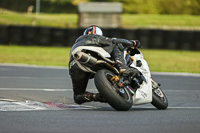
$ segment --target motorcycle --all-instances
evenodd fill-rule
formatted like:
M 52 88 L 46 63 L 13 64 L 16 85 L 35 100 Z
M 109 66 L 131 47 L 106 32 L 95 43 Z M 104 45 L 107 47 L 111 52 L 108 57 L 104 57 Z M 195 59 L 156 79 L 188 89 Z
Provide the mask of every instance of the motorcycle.
M 94 46 L 80 46 L 71 51 L 75 62 L 83 71 L 91 73 L 93 75 L 96 88 L 109 105 L 118 111 L 127 111 L 131 109 L 133 105 L 139 105 L 143 104 L 150 103 L 158 109 L 166 109 L 168 106 L 168 101 L 166 96 L 160 87 L 160 84 L 156 83 L 151 76 L 149 68 L 147 63 L 144 59 L 142 53 L 138 49 L 126 50 L 124 52 L 124 57 L 126 61 L 127 65 L 133 69 L 139 70 L 139 74 L 132 76 L 122 76 L 118 70 L 115 66 L 115 62 L 111 59 L 111 55 L 102 48 Z M 125 44 L 129 40 L 121 39 L 114 40 L 119 44 Z

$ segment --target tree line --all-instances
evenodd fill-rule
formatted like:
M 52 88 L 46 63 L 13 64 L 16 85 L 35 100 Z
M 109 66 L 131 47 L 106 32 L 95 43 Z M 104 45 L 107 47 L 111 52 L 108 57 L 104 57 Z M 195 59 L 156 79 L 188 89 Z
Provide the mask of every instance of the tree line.
M 40 2 L 41 12 L 48 13 L 76 13 L 77 11 L 77 5 L 81 2 L 119 2 L 123 4 L 123 13 L 142 14 L 184 14 L 199 15 L 200 13 L 200 0 L 40 0 Z M 22 12 L 26 12 L 29 6 L 34 6 L 33 11 L 35 11 L 36 0 L 0 0 L 0 8 L 4 8 L 8 9 Z

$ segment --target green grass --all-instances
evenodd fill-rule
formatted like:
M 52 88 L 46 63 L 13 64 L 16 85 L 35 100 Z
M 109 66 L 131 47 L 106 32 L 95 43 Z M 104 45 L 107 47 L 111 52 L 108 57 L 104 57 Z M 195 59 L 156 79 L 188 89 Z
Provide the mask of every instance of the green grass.
M 67 66 L 68 64 L 69 56 L 69 52 L 70 48 L 62 47 L 41 47 L 33 46 L 29 47 L 21 46 L 8 46 L 0 45 L 0 63 L 16 63 L 40 65 L 55 66 Z
M 199 16 L 185 15 L 166 15 L 154 14 L 150 15 L 142 14 L 133 15 L 129 14 L 123 14 L 122 17 L 122 26 L 124 27 L 128 27 L 132 28 L 137 27 L 157 28 L 172 28 L 170 29 L 179 28 L 187 28 L 200 29 L 200 18 Z
M 22 25 L 39 26 L 44 26 L 57 27 L 64 28 L 66 27 L 75 28 L 77 23 L 77 15 L 73 14 L 36 14 L 38 15 L 34 14 L 19 13 L 11 12 L 6 12 L 4 13 L 0 13 L 0 24 L 9 25 Z
M 121 27 L 126 28 L 136 28 L 140 27 L 151 28 L 173 28 L 171 29 L 178 28 L 185 28 L 200 29 L 200 16 L 188 15 L 169 15 L 149 14 L 151 15 L 143 14 L 122 14 L 121 17 Z M 0 9 L 0 24 L 11 25 L 22 25 L 43 26 L 59 27 L 64 28 L 77 28 L 78 16 L 77 14 L 42 14 L 44 13 L 38 14 L 33 14 L 21 13 L 6 11 L 1 11 Z
M 196 73 L 200 73 L 200 52 L 196 51 L 184 51 L 178 50 L 180 51 L 170 50 L 142 50 L 144 57 L 147 61 L 150 67 L 151 71 L 166 72 L 183 72 Z
M 0 45 L 0 63 L 11 63 L 32 64 L 37 65 L 58 66 L 68 66 L 69 56 L 70 47 L 44 47 L 28 46 L 30 47 L 19 46 L 9 45 L 11 46 Z M 142 49 L 143 54 L 149 65 L 151 71 L 162 72 L 183 72 L 196 73 L 200 73 L 200 52 L 190 51 L 185 51 L 163 50 L 152 50 Z

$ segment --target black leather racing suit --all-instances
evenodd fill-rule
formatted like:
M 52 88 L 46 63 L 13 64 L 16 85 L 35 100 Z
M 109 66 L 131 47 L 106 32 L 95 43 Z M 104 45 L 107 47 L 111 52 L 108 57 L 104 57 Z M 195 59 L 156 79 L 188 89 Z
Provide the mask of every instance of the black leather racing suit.
M 98 46 L 103 48 L 109 53 L 111 53 L 113 49 L 114 46 L 112 42 L 112 39 L 104 37 L 105 36 L 95 35 L 83 35 L 81 36 L 76 40 L 74 45 L 72 47 L 70 51 L 70 63 L 73 59 L 72 54 L 71 54 L 74 49 L 80 46 Z

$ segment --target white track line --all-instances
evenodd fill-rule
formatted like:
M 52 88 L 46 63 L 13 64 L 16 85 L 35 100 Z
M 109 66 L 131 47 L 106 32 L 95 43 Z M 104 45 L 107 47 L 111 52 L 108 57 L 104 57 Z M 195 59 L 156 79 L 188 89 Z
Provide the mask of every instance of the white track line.
M 57 92 L 62 91 L 60 92 L 65 91 L 72 91 L 72 87 L 71 89 L 56 89 L 42 88 L 0 88 L 0 91 L 56 91 L 54 92 L 59 91 Z M 92 91 L 97 90 L 95 89 L 86 89 Z
M 1 66 L 9 66 L 22 67 L 27 67 L 40 68 L 46 68 L 59 69 L 68 69 L 68 67 L 56 66 L 50 66 L 36 65 L 23 64 L 11 63 L 0 63 Z
M 167 107 L 167 109 L 200 109 L 200 107 Z M 132 109 L 139 109 L 137 108 L 141 109 L 139 108 L 144 109 L 157 109 L 154 107 L 139 107 L 133 106 Z M 136 105 L 139 106 L 140 106 L 140 105 Z M 142 106 L 143 105 L 141 105 L 141 106 Z
M 170 72 L 151 72 L 151 74 L 156 75 L 163 75 L 176 76 L 185 76 L 196 77 L 200 77 L 200 74 L 196 73 L 184 73 Z
M 167 107 L 170 109 L 200 109 L 200 107 Z
M 4 76 L 5 77 L 0 77 L 0 79 L 24 79 L 22 80 L 26 79 L 24 80 L 29 79 L 49 79 L 52 80 L 50 79 L 57 80 L 65 80 L 68 78 L 66 77 L 22 77 L 24 76 L 18 77 L 20 76 L 16 77 L 12 77 Z

